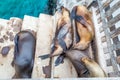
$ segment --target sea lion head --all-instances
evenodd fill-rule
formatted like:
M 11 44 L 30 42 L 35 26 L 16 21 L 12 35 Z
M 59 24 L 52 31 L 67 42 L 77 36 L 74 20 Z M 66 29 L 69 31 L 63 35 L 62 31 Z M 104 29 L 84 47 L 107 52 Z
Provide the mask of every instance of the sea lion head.
M 82 6 L 77 6 L 77 13 L 75 14 L 80 15 L 84 17 L 84 19 L 88 20 L 91 19 L 92 13 L 93 12 L 91 12 L 86 8 L 88 7 Z
M 91 59 L 87 57 L 83 57 L 82 59 L 81 57 L 81 61 L 85 64 L 88 63 L 93 63 L 93 59 L 92 61 Z
M 63 6 L 61 6 L 62 15 L 70 15 L 70 11 L 68 9 Z
M 103 69 L 93 60 L 89 58 L 85 57 L 84 56 L 81 60 L 88 70 L 90 74 L 88 75 L 91 77 L 107 77 L 107 76 Z

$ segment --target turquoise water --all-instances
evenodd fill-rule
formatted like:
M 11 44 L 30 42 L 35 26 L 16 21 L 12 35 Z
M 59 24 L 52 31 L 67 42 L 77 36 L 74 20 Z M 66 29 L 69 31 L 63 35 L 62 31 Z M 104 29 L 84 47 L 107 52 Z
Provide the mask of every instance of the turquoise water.
M 48 8 L 47 4 L 48 6 L 48 0 L 0 0 L 0 18 L 9 19 L 11 17 L 17 17 L 22 18 L 25 16 L 23 15 L 28 15 L 38 17 L 40 13 L 48 13 L 47 8 Z

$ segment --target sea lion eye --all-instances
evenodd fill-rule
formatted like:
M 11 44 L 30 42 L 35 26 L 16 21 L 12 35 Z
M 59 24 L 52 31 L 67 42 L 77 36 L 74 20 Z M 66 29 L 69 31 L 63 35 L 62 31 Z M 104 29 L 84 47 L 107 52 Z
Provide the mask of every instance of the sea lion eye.
M 84 62 L 86 58 L 87 57 L 84 57 L 80 60 Z

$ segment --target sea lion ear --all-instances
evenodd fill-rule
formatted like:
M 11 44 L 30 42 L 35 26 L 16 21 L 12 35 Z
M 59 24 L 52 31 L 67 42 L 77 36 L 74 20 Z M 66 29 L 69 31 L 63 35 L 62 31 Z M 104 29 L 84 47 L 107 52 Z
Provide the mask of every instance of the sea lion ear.
M 65 6 L 61 6 L 60 9 L 62 10 L 64 7 Z
M 85 57 L 82 57 L 81 60 L 83 63 L 85 59 Z

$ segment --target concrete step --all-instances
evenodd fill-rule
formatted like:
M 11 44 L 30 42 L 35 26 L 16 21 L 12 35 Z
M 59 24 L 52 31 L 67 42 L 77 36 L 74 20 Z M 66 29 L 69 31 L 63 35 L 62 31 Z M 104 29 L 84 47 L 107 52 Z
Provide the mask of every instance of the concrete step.
M 9 20 L 0 19 L 0 52 L 1 50 L 0 55 L 0 78 L 3 79 L 11 79 L 14 74 L 14 69 L 11 65 L 12 60 L 13 60 L 14 47 L 14 43 L 13 39 L 14 41 L 14 37 L 20 30 L 20 28 L 22 24 L 22 20 L 18 18 L 14 18 L 16 17 L 12 18 Z M 2 55 L 2 53 L 9 53 L 6 55 Z
M 45 78 L 45 77 L 49 78 L 51 75 L 51 67 L 50 58 L 43 60 L 42 60 L 39 58 L 37 58 L 41 55 L 49 54 L 50 52 L 50 46 L 52 41 L 53 29 L 53 24 L 52 26 L 53 21 L 52 16 L 43 14 L 40 14 L 39 20 L 38 23 L 38 29 L 36 37 L 37 37 L 36 44 L 36 46 L 35 59 L 33 71 L 32 78 Z
M 31 16 L 25 15 L 23 21 L 22 29 L 20 30 L 26 30 L 32 32 L 35 37 L 36 35 L 36 34 L 38 27 L 38 18 L 37 17 L 33 17 Z

